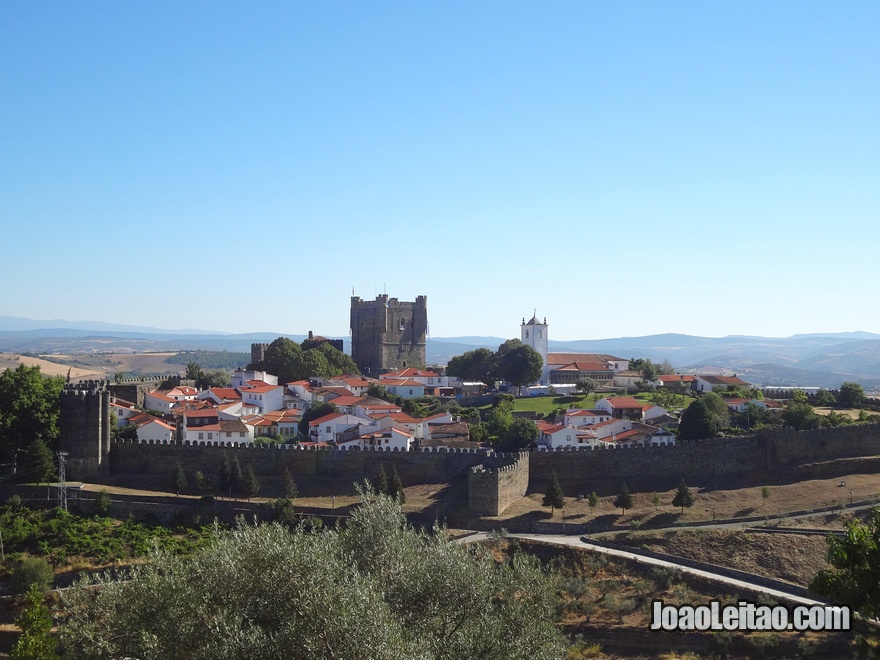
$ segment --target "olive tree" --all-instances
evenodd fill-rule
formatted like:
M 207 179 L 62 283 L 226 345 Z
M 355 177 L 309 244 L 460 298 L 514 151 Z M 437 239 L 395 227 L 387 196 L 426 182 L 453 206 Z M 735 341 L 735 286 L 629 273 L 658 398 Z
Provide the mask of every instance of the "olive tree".
M 132 569 L 123 582 L 110 575 L 101 576 L 95 589 L 82 582 L 65 597 L 64 607 L 70 616 L 60 632 L 65 657 L 78 658 L 325 658 L 560 658 L 564 646 L 555 625 L 555 582 L 536 562 L 518 552 L 509 562 L 498 563 L 485 551 L 447 542 L 441 528 L 428 533 L 408 527 L 398 502 L 386 497 L 374 497 L 364 488 L 362 505 L 355 510 L 347 527 L 309 534 L 302 527 L 291 531 L 280 525 L 247 526 L 242 521 L 232 532 L 218 533 L 211 545 L 187 559 L 156 554 L 151 563 Z

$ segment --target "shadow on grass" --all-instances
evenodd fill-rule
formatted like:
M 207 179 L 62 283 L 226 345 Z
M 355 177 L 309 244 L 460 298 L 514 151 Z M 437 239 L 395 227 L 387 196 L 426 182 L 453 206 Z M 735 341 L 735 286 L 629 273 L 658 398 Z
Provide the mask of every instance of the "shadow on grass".
M 756 507 L 746 507 L 748 508 L 741 509 L 735 512 L 733 516 L 734 518 L 751 516 L 757 512 L 758 508 Z

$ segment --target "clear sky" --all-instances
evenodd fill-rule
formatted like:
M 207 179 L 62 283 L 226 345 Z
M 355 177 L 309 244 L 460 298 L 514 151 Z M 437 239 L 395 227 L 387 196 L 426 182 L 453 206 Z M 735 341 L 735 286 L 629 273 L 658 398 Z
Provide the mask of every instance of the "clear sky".
M 0 2 L 0 315 L 240 332 L 347 335 L 350 296 L 428 297 L 431 336 L 481 335 L 518 336 L 521 317 L 547 317 L 553 339 L 591 339 L 673 332 L 710 336 L 879 330 L 880 158 L 880 2 L 861 2 L 522 2 Z

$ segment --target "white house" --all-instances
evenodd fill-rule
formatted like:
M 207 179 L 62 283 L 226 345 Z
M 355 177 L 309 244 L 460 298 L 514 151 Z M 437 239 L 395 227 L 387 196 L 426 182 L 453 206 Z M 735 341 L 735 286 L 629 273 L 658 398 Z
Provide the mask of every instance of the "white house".
M 137 425 L 137 434 L 138 442 L 143 442 L 154 441 L 152 442 L 163 441 L 172 442 L 175 438 L 176 431 L 175 427 L 162 420 L 153 417 L 152 419 L 143 421 L 141 424 Z
M 353 415 L 341 413 L 333 413 L 309 422 L 309 441 L 326 442 L 335 441 L 338 434 L 359 424 L 370 424 L 369 420 Z
M 406 398 L 419 398 L 425 396 L 425 385 L 417 381 L 410 379 L 382 379 L 381 384 L 392 394 Z
M 383 429 L 375 428 L 367 428 L 364 432 L 353 437 L 338 441 L 337 446 L 344 449 L 375 447 L 390 450 L 406 451 L 411 448 L 413 440 L 412 434 L 406 430 L 393 427 Z
M 354 396 L 366 396 L 370 385 L 376 381 L 368 379 L 362 376 L 350 375 L 340 375 L 327 380 L 333 385 L 343 387 L 349 390 Z
M 231 387 L 236 388 L 240 388 L 247 385 L 249 381 L 260 381 L 263 383 L 271 385 L 278 385 L 278 377 L 263 371 L 251 370 L 246 370 L 239 368 L 233 374 L 231 382 Z
M 208 400 L 217 405 L 241 400 L 241 394 L 234 388 L 226 388 L 216 387 L 199 392 L 196 398 L 199 400 Z
M 694 376 L 693 389 L 698 392 L 709 392 L 718 389 L 725 389 L 729 386 L 733 386 L 746 388 L 750 388 L 751 384 L 735 376 L 707 375 L 702 375 L 698 374 Z
M 612 417 L 609 411 L 602 409 L 597 410 L 579 409 L 570 409 L 563 414 L 563 424 L 567 426 L 579 427 L 597 424 L 611 419 Z
M 242 403 L 246 405 L 254 405 L 258 407 L 262 413 L 284 409 L 284 388 L 277 385 L 258 385 L 256 386 L 242 387 L 240 390 L 242 397 Z
M 117 420 L 116 427 L 120 428 L 128 424 L 129 419 L 143 413 L 132 404 L 128 403 L 123 404 L 116 400 L 110 402 L 110 411 L 116 413 Z
M 380 382 L 384 385 L 386 383 L 380 381 L 391 380 L 406 379 L 417 381 L 430 389 L 439 387 L 446 388 L 451 387 L 449 376 L 442 376 L 436 372 L 414 368 L 410 367 L 386 373 L 379 376 Z
M 594 432 L 597 438 L 601 440 L 622 434 L 633 429 L 634 424 L 631 420 L 625 419 L 613 419 L 586 427 L 584 430 L 589 430 Z
M 538 445 L 551 449 L 556 449 L 562 447 L 567 447 L 586 448 L 596 446 L 598 441 L 596 433 L 590 430 L 580 429 L 564 425 L 547 425 L 539 431 L 541 431 L 538 441 Z
M 144 403 L 144 407 L 149 410 L 154 410 L 166 414 L 170 414 L 173 406 L 178 402 L 177 400 L 167 396 L 163 393 L 154 390 L 145 394 Z

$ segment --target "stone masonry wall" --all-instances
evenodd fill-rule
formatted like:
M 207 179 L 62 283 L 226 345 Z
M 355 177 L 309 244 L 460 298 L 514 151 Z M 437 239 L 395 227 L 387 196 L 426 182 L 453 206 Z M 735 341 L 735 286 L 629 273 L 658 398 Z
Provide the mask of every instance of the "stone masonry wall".
M 224 453 L 237 458 L 242 466 L 252 465 L 257 476 L 279 477 L 286 466 L 293 476 L 325 476 L 351 482 L 374 477 L 381 462 L 389 474 L 395 466 L 404 485 L 423 483 L 445 483 L 464 473 L 473 466 L 483 463 L 493 452 L 479 449 L 429 448 L 414 451 L 352 450 L 337 450 L 326 448 L 301 448 L 294 446 L 255 445 L 247 444 L 222 445 L 214 443 L 139 443 L 132 441 L 119 440 L 112 443 L 109 458 L 112 474 L 170 475 L 178 460 L 188 474 L 198 470 L 212 476 L 218 474 Z
M 529 474 L 533 482 L 549 482 L 554 471 L 562 481 L 649 477 L 666 480 L 693 479 L 747 474 L 768 475 L 795 467 L 800 464 L 839 458 L 880 455 L 880 424 L 848 426 L 797 433 L 790 429 L 766 429 L 754 436 L 678 442 L 675 446 L 585 450 L 565 450 L 532 453 Z
M 468 487 L 469 509 L 481 515 L 494 516 L 500 515 L 508 506 L 525 495 L 529 484 L 529 453 L 523 452 L 518 454 L 500 455 L 494 460 L 487 460 L 485 464 L 471 468 L 468 477 Z

